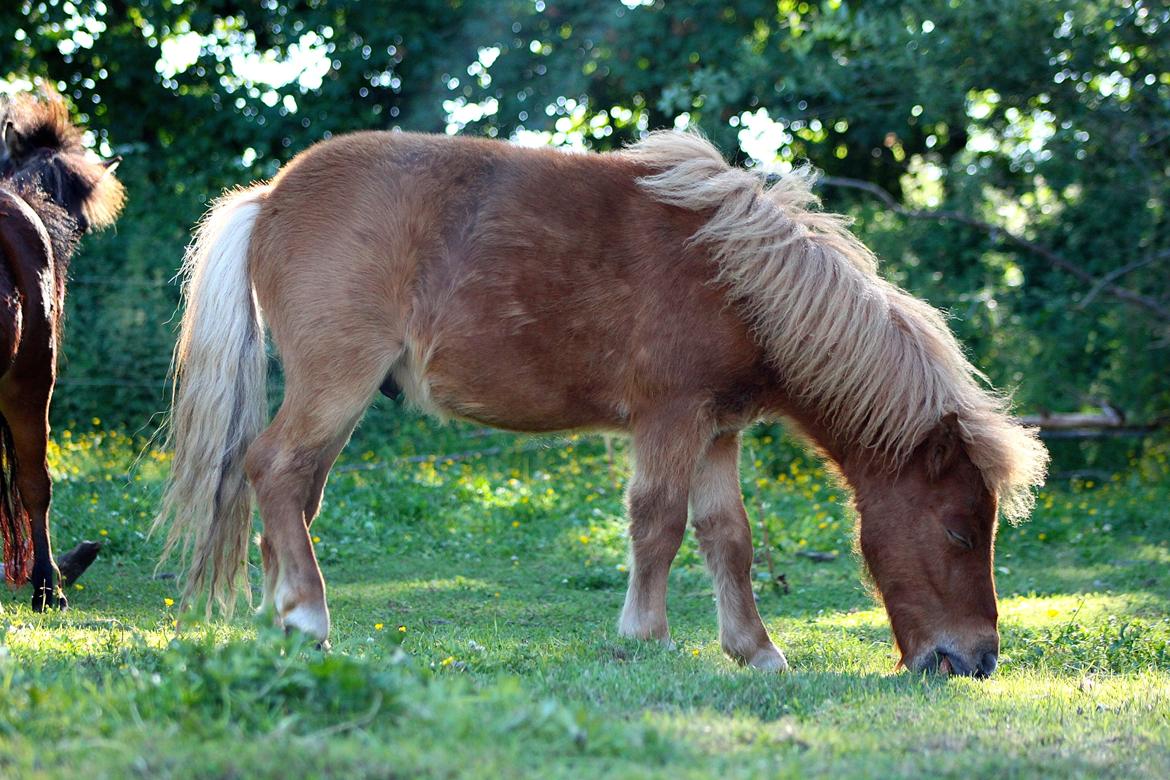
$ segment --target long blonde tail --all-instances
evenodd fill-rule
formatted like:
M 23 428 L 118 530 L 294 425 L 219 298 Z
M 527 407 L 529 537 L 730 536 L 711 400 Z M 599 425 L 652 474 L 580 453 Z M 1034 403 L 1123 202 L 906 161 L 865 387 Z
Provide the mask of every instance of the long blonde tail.
M 266 360 L 262 319 L 248 272 L 248 251 L 253 227 L 269 187 L 259 186 L 228 193 L 215 202 L 199 225 L 183 261 L 185 311 L 173 360 L 174 389 L 167 441 L 174 454 L 159 513 L 154 520 L 152 531 L 170 523 L 162 560 L 177 550 L 186 567 L 184 605 L 206 592 L 208 613 L 216 603 L 227 617 L 232 614 L 242 580 L 247 593 L 246 565 L 251 524 L 251 498 L 244 471 L 244 459 L 248 446 L 260 434 L 266 419 Z

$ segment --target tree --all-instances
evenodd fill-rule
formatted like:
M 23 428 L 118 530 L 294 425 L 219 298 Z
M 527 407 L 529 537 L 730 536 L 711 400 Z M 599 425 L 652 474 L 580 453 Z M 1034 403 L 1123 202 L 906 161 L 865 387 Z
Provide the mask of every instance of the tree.
M 1165 365 L 1170 347 L 1170 243 L 1164 210 L 1170 187 L 1170 10 L 1147 0 L 894 0 L 677 3 L 604 0 L 427 0 L 410 4 L 319 0 L 201 3 L 43 0 L 0 9 L 0 76 L 37 75 L 61 84 L 100 141 L 125 154 L 132 201 L 117 234 L 88 245 L 76 273 L 161 282 L 172 275 L 188 227 L 220 188 L 271 174 L 293 153 L 333 133 L 375 127 L 484 134 L 610 150 L 654 127 L 693 126 L 707 134 L 737 161 L 771 169 L 806 158 L 826 172 L 824 198 L 831 208 L 850 211 L 894 280 L 954 312 L 956 330 L 997 384 L 1017 386 L 1024 406 L 1067 409 L 1101 397 L 1139 416 L 1165 415 L 1170 403 Z M 174 286 L 123 288 L 76 289 L 66 376 L 163 377 L 171 333 L 154 326 L 175 303 Z M 116 398 L 124 409 L 157 408 L 160 391 L 122 386 Z M 82 395 L 67 410 L 75 418 L 99 403 Z

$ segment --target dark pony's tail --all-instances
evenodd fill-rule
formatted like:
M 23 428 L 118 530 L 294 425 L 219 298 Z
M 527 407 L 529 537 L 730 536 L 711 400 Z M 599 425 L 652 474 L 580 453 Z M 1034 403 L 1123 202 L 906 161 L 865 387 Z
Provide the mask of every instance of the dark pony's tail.
M 3 558 L 5 578 L 14 586 L 24 585 L 29 579 L 33 560 L 31 545 L 31 523 L 30 518 L 22 503 L 16 480 L 18 465 L 15 453 L 12 431 L 4 418 L 0 415 L 0 535 L 3 541 Z

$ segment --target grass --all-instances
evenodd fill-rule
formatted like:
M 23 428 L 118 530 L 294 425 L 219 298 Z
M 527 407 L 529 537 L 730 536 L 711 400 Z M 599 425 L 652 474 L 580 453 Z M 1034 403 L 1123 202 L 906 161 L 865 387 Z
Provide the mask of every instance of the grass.
M 1057 484 L 1042 494 L 1032 522 L 1002 529 L 997 558 L 1004 644 L 1001 670 L 989 681 L 927 679 L 897 672 L 885 619 L 860 581 L 843 493 L 774 429 L 760 429 L 747 442 L 743 477 L 750 510 L 767 524 L 774 566 L 790 587 L 782 594 L 763 565 L 757 566 L 761 614 L 795 670 L 780 677 L 738 668 L 719 653 L 710 583 L 689 538 L 672 573 L 670 613 L 677 649 L 622 640 L 614 630 L 624 591 L 625 543 L 621 496 L 626 457 L 620 444 L 611 463 L 600 439 L 520 440 L 458 426 L 442 427 L 383 408 L 346 452 L 312 532 L 330 590 L 334 649 L 327 655 L 248 618 L 202 625 L 176 613 L 177 584 L 166 569 L 154 574 L 158 543 L 145 537 L 166 459 L 113 433 L 61 434 L 53 451 L 57 548 L 88 537 L 107 543 L 97 564 L 69 594 L 72 608 L 63 614 L 34 615 L 23 590 L 6 598 L 0 621 L 0 777 L 166 777 L 369 776 L 709 777 L 904 776 L 1170 776 L 1170 447 L 1156 444 L 1112 481 Z M 424 455 L 474 450 L 492 454 L 450 461 Z M 815 563 L 801 552 L 838 552 L 836 560 Z

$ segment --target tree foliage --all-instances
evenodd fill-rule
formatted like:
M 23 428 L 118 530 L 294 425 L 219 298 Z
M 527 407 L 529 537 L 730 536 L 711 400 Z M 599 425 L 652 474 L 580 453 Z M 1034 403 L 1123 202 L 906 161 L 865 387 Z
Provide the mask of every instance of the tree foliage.
M 1163 416 L 1170 407 L 1166 366 L 1170 345 L 1170 240 L 1165 211 L 1170 183 L 1170 10 L 1149 0 L 1005 0 L 653 2 L 606 0 L 424 0 L 408 3 L 342 1 L 180 2 L 173 0 L 42 0 L 0 8 L 0 77 L 50 79 L 68 95 L 102 151 L 122 153 L 131 203 L 116 232 L 89 241 L 75 266 L 64 380 L 57 413 L 63 420 L 103 416 L 138 422 L 161 405 L 172 332 L 167 320 L 178 298 L 172 277 L 190 226 L 219 189 L 270 175 L 297 151 L 332 134 L 368 127 L 471 133 L 599 149 L 613 149 L 652 128 L 697 126 L 739 162 L 771 169 L 806 159 L 826 172 L 825 203 L 857 215 L 859 232 L 877 249 L 891 278 L 953 312 L 957 331 L 996 384 L 1014 387 L 1023 406 L 1066 410 L 1104 399 L 1139 417 Z

